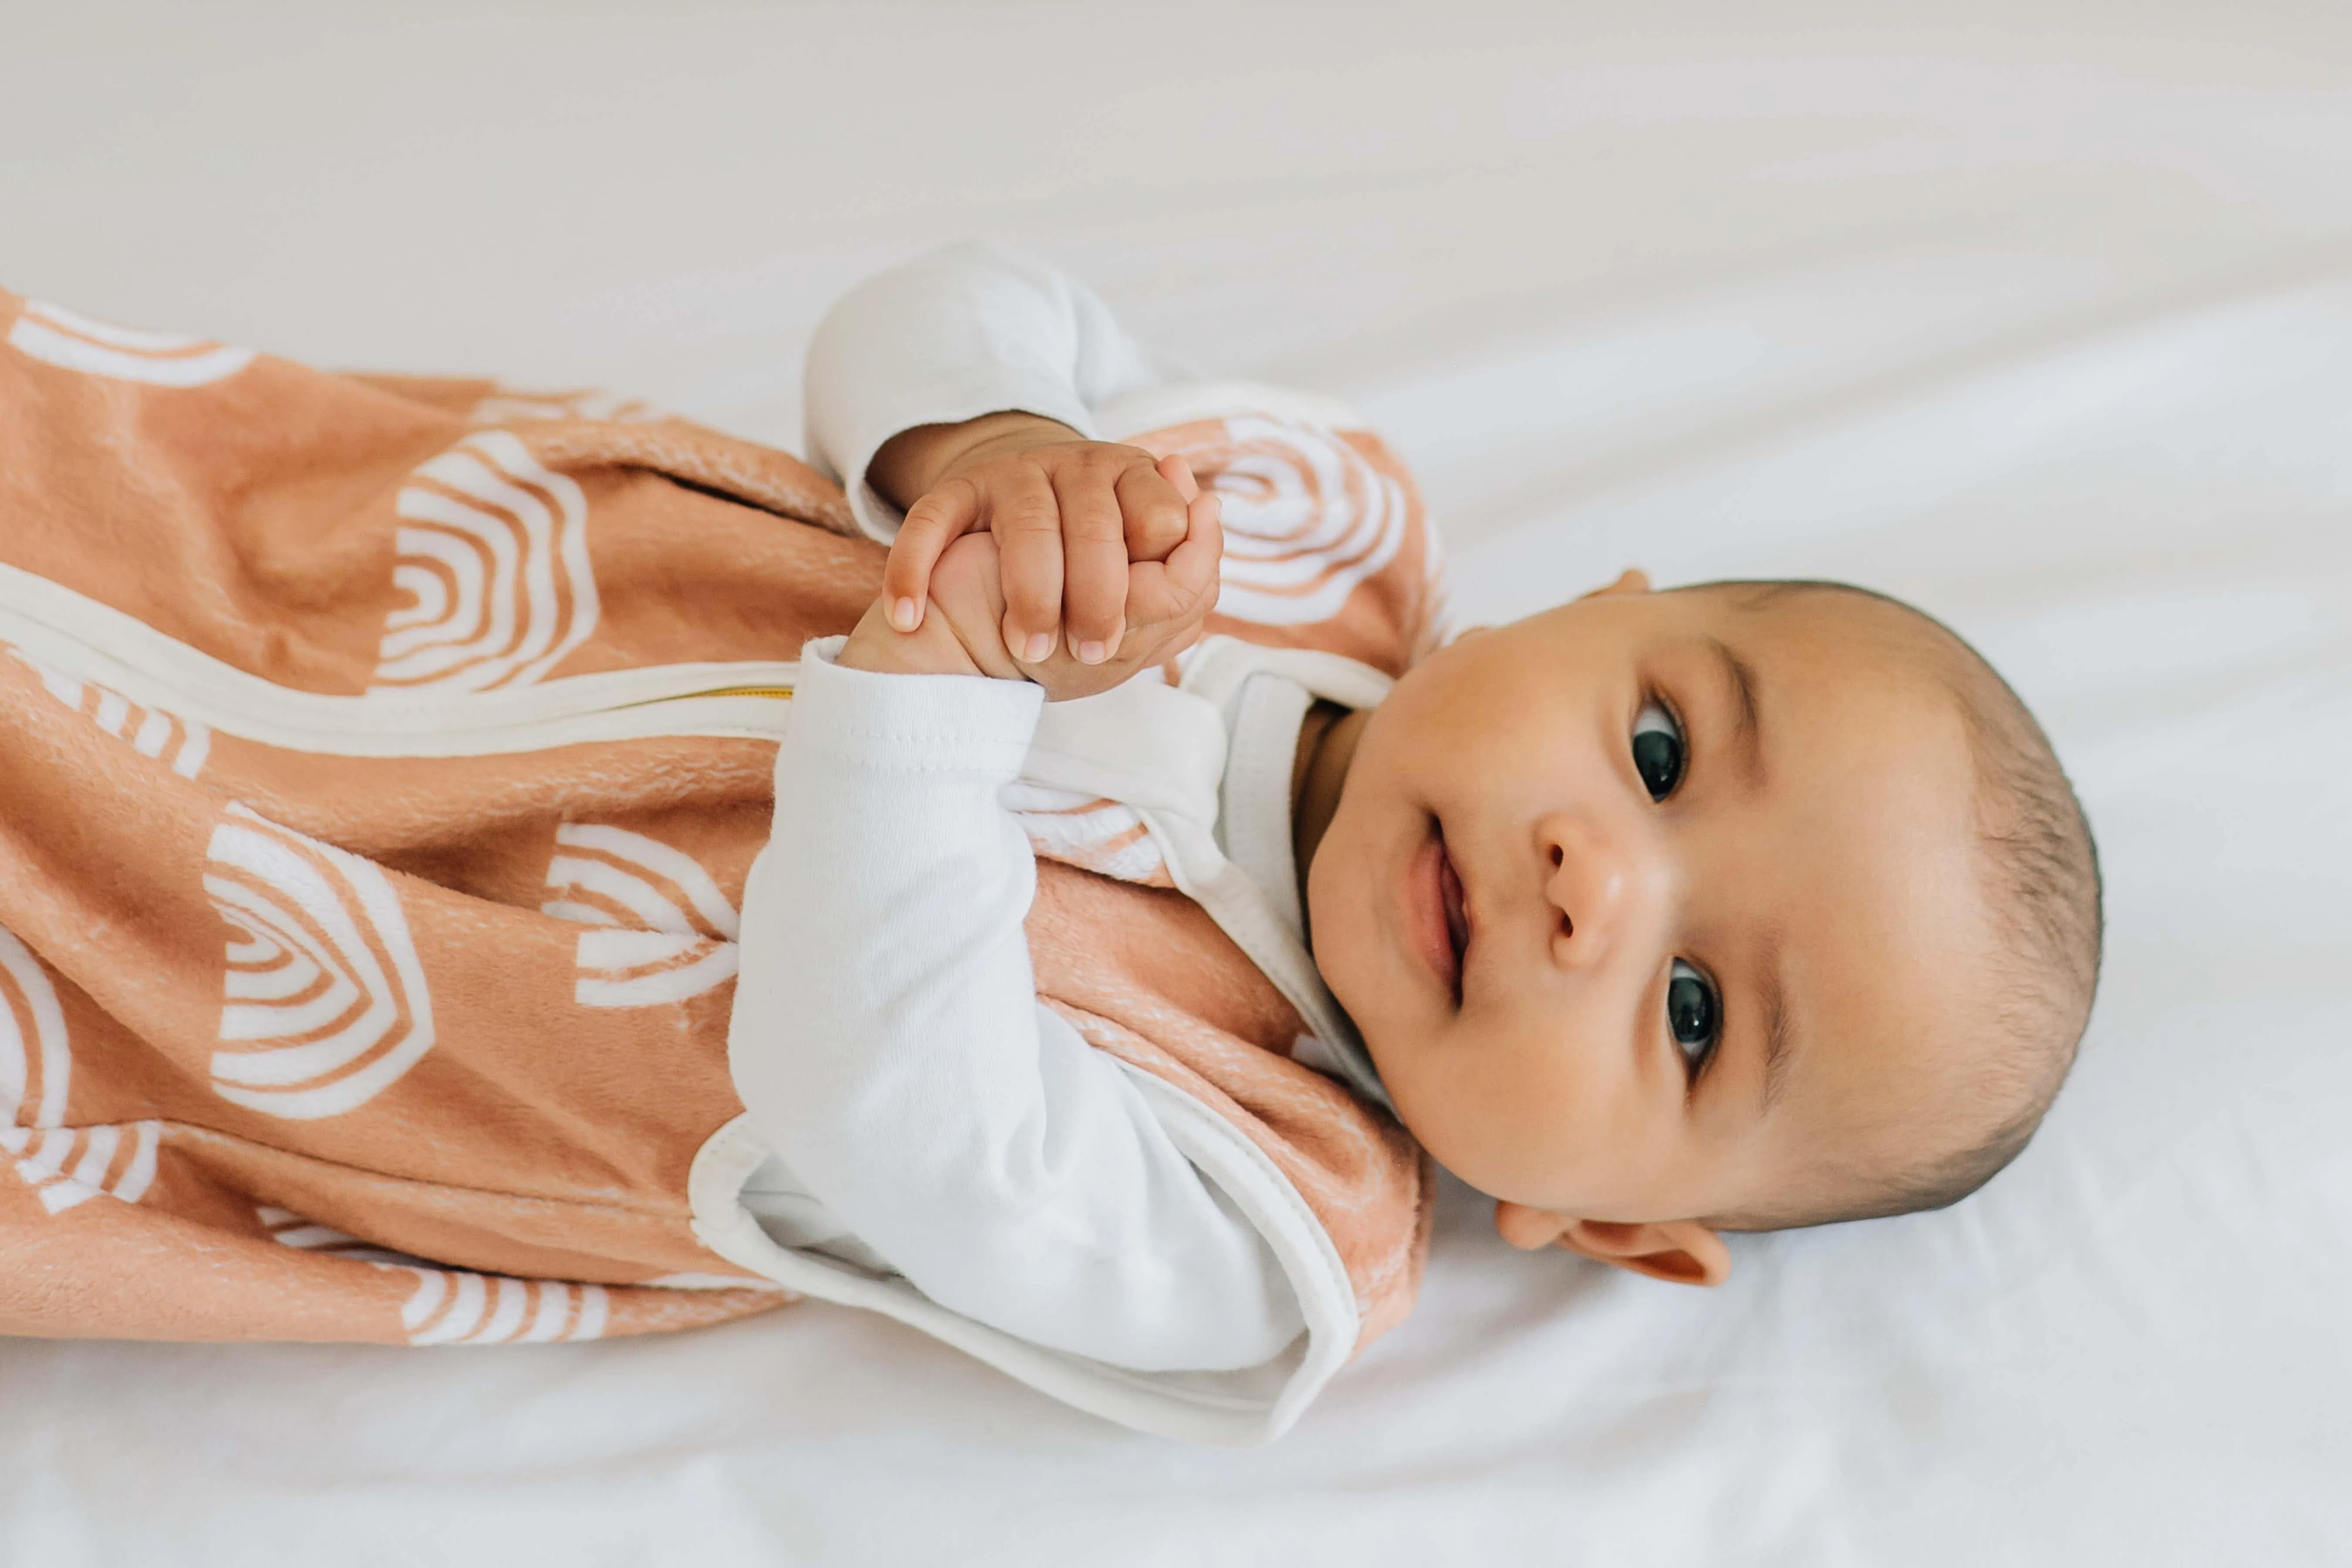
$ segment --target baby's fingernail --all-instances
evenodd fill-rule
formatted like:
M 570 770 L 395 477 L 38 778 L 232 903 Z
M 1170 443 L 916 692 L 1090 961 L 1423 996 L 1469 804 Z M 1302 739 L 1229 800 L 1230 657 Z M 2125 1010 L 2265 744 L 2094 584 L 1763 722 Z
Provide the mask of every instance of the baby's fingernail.
M 1076 652 L 1079 661 L 1089 666 L 1103 663 L 1108 658 L 1108 649 L 1103 642 L 1098 640 L 1087 640 L 1079 644 Z
M 1053 646 L 1053 637 L 1046 633 L 1037 633 L 1030 636 L 1024 644 L 1024 661 L 1032 664 L 1043 662 L 1050 655 Z
M 901 596 L 894 599 L 889 607 L 888 617 L 893 626 L 903 633 L 915 631 L 918 624 L 918 609 L 913 598 Z

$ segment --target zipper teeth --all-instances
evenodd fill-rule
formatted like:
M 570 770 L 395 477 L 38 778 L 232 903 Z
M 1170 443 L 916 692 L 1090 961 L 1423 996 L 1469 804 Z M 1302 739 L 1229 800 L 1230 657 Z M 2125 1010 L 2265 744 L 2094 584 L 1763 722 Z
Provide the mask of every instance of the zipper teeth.
M 639 707 L 660 702 L 698 698 L 744 697 L 783 700 L 790 700 L 794 695 L 794 689 L 788 686 L 754 685 L 719 688 L 679 694 L 676 696 L 646 699 L 622 706 Z

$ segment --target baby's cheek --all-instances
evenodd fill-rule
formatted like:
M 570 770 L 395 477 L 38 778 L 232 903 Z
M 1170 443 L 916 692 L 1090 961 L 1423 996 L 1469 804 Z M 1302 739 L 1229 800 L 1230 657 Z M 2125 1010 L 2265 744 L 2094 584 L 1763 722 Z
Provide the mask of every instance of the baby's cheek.
M 1545 715 L 1505 689 L 1465 679 L 1436 683 L 1399 706 L 1391 730 L 1390 755 L 1398 770 L 1439 799 L 1486 799 L 1505 789 L 1540 757 L 1549 733 Z
M 1538 1018 L 1517 1018 L 1465 1051 L 1484 1063 L 1455 1110 L 1478 1123 L 1473 1133 L 1499 1180 L 1507 1181 L 1535 1202 L 1579 1184 L 1580 1173 L 1591 1159 L 1607 1160 L 1617 1141 L 1610 1116 L 1608 1075 L 1580 1060 L 1572 1042 L 1562 1038 L 1561 1021 L 1545 1008 Z

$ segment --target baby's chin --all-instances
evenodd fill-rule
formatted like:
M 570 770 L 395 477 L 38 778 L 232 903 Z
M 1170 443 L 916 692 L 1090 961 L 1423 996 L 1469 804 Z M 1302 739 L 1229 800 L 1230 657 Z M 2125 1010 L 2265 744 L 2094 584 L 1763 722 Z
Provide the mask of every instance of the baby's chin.
M 1368 1029 L 1363 1021 L 1350 1015 L 1370 1061 L 1391 1101 L 1391 1107 L 1400 1124 L 1442 1165 L 1455 1170 L 1442 1105 L 1432 1104 L 1425 1073 L 1416 1073 L 1412 1050 L 1393 1027 L 1384 1027 L 1377 1021 Z M 1475 1162 L 1475 1151 L 1460 1151 Z

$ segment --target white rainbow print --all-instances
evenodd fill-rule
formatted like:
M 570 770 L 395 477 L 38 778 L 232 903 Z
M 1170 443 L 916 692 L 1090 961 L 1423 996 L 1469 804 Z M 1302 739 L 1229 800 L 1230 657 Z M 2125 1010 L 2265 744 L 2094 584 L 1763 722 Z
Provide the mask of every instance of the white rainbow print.
M 1018 819 L 1035 854 L 1120 880 L 1159 887 L 1173 886 L 1162 851 L 1138 813 L 1126 804 L 1080 792 L 1016 781 L 1000 791 L 1001 803 Z
M 492 425 L 537 420 L 572 420 L 623 423 L 656 422 L 671 416 L 644 401 L 597 389 L 549 392 L 522 391 L 501 386 L 481 399 L 467 416 L 470 424 Z
M 591 634 L 599 617 L 599 603 L 587 546 L 585 497 L 573 479 L 543 468 L 511 433 L 493 430 L 476 433 L 416 469 L 398 494 L 394 586 L 409 597 L 387 617 L 370 690 L 447 689 L 475 691 L 536 683 Z
M 44 966 L 19 938 L 0 927 L 0 1121 L 44 1129 L 61 1126 L 68 1103 L 71 1062 L 68 1029 L 60 1001 Z
M 144 1119 L 135 1122 L 72 1128 L 0 1125 L 0 1149 L 13 1156 L 18 1177 L 34 1189 L 47 1212 L 54 1215 L 103 1194 L 133 1204 L 145 1194 L 155 1176 L 162 1122 Z
M 359 857 L 306 837 L 232 802 L 209 840 L 204 886 L 219 914 L 240 933 L 226 945 L 219 1050 L 210 1059 L 212 1088 L 226 1100 L 283 1118 L 308 1121 L 349 1112 L 374 1098 L 410 1069 L 436 1042 L 429 994 L 404 913 L 384 871 Z
M 287 1209 L 272 1205 L 257 1205 L 255 1215 L 275 1242 L 287 1247 L 361 1261 L 407 1267 L 420 1266 L 424 1262 L 411 1255 L 378 1247 L 336 1229 L 305 1218 Z
M 1402 487 L 1336 435 L 1309 426 L 1260 416 L 1239 416 L 1225 420 L 1221 463 L 1210 484 L 1219 497 L 1225 545 L 1217 614 L 1262 625 L 1304 625 L 1336 616 L 1356 586 L 1389 564 L 1405 539 L 1408 511 Z
M 418 1282 L 402 1310 L 402 1322 L 411 1346 L 513 1344 L 588 1341 L 601 1338 L 608 1322 L 610 1303 L 607 1289 L 595 1284 L 535 1279 L 411 1266 L 404 1266 Z
M 145 332 L 97 321 L 40 300 L 26 300 L 24 311 L 8 330 L 8 346 L 29 359 L 92 375 L 109 376 L 118 381 L 142 381 L 152 386 L 200 386 L 232 376 L 253 363 L 253 351 L 204 338 L 184 337 L 175 332 Z
M 402 1309 L 403 1326 L 411 1346 L 548 1342 L 600 1339 L 609 1318 L 609 1294 L 604 1286 L 441 1269 L 408 1255 L 372 1245 L 278 1206 L 257 1207 L 257 1217 L 278 1244 L 306 1251 L 363 1262 L 412 1274 L 416 1282 Z
M 577 942 L 575 1000 L 583 1006 L 632 1009 L 679 1002 L 711 990 L 738 973 L 740 924 L 736 910 L 709 873 L 688 854 L 651 837 L 604 825 L 569 823 L 559 826 L 545 882 L 554 895 L 541 904 L 541 913 L 589 924 Z
M 84 681 L 11 647 L 10 655 L 37 672 L 47 691 L 61 704 L 90 720 L 103 731 L 124 741 L 142 754 L 163 762 L 184 778 L 197 778 L 209 755 L 211 731 L 203 722 L 184 719 L 160 709 L 142 707 L 105 687 Z

